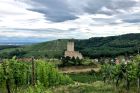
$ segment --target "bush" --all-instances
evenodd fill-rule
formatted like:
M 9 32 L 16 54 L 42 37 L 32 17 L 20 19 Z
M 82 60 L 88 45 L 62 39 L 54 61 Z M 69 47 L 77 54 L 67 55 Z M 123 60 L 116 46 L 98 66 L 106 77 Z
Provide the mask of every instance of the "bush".
M 68 84 L 73 82 L 72 79 L 67 76 L 62 74 L 63 73 L 59 73 L 57 69 L 56 70 L 55 66 L 49 63 L 45 62 L 42 60 L 38 60 L 36 63 L 36 73 L 37 77 L 36 77 L 40 82 L 41 83 L 45 86 L 54 86 L 62 84 Z

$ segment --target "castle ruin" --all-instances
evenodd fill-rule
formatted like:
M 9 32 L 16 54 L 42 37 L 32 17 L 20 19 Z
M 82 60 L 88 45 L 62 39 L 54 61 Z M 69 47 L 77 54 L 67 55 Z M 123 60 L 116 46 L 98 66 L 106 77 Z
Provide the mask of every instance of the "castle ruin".
M 74 48 L 74 42 L 72 41 L 68 41 L 67 46 L 67 51 L 65 51 L 65 55 L 63 56 L 67 57 L 68 56 L 72 58 L 72 57 L 77 58 L 77 56 L 80 60 L 81 59 L 83 58 L 82 54 L 78 51 L 75 51 Z

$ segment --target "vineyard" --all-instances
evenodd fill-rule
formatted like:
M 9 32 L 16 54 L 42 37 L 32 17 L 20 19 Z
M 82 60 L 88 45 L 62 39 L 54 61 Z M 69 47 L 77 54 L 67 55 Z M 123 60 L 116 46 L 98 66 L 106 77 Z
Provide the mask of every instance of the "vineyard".
M 5 61 L 1 64 L 0 65 L 0 85 L 2 93 L 22 93 L 17 91 L 21 88 L 25 88 L 31 86 L 35 86 L 36 88 L 39 84 L 39 87 L 45 87 L 47 88 L 52 86 L 63 85 L 73 83 L 73 81 L 66 75 L 64 75 L 58 72 L 58 70 L 53 65 L 48 63 L 41 60 L 39 60 L 33 61 L 29 63 L 30 62 L 22 62 L 18 61 L 14 58 L 9 60 L 3 60 Z M 44 93 L 42 91 L 43 88 L 40 89 L 42 90 L 33 90 L 33 93 Z M 26 93 L 28 93 L 27 91 Z
M 36 60 L 32 59 L 31 62 L 25 62 L 17 60 L 16 59 L 15 57 L 11 59 L 5 59 L 0 65 L 0 93 L 140 93 L 140 55 L 136 55 L 131 61 L 126 61 L 122 62 L 119 64 L 110 63 L 106 63 L 102 64 L 98 63 L 99 66 L 100 64 L 100 70 L 98 71 L 91 70 L 91 71 L 76 73 L 70 73 L 64 74 L 61 71 L 61 74 L 56 64 L 47 61 L 42 59 L 43 60 Z
M 122 62 L 121 64 L 115 65 L 107 64 L 103 65 L 101 70 L 103 78 L 104 83 L 114 84 L 111 86 L 115 85 L 114 89 L 116 90 L 114 91 L 121 93 L 117 90 L 121 90 L 121 88 L 125 88 L 125 89 L 126 93 L 139 93 L 140 91 L 140 57 L 138 54 L 137 56 L 133 58 L 134 59 L 129 62 L 125 61 L 127 62 Z M 121 92 L 124 93 L 125 93 L 125 92 Z M 130 91 L 132 92 L 129 92 Z

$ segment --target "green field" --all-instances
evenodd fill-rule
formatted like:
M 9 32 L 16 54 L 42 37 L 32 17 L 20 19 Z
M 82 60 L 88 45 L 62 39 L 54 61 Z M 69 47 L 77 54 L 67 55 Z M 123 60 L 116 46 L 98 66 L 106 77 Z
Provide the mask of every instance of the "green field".
M 88 73 L 83 73 L 71 74 L 67 74 L 71 77 L 69 78 L 73 78 L 71 79 L 75 81 L 75 82 L 84 83 L 89 83 L 89 84 L 94 82 L 97 81 L 102 81 L 103 79 L 100 73 L 99 75 L 98 72 L 96 75 L 94 72 L 94 74 L 91 72 Z

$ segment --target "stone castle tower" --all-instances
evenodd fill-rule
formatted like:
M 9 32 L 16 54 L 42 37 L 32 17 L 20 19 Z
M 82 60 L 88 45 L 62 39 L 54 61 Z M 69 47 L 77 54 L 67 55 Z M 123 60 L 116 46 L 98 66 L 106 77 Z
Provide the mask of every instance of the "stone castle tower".
M 75 51 L 74 48 L 74 42 L 72 41 L 68 41 L 67 46 L 67 51 L 65 51 L 65 56 L 64 54 L 65 57 L 68 56 L 72 58 L 72 57 L 77 58 L 77 56 L 80 60 L 81 59 L 83 58 L 82 54 L 78 51 Z
M 70 41 L 67 43 L 67 51 L 74 51 L 74 42 Z

